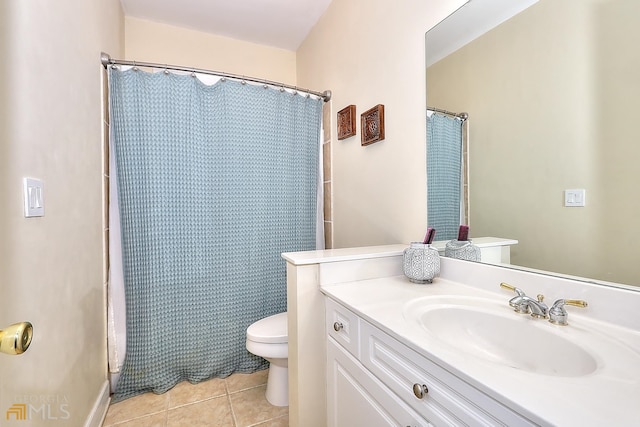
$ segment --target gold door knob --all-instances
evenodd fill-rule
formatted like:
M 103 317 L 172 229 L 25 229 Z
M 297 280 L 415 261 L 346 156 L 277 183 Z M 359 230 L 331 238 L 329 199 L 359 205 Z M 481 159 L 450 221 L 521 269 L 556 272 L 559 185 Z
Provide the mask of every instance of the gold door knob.
M 0 330 L 0 352 L 3 353 L 13 355 L 18 355 L 24 353 L 29 347 L 32 339 L 33 327 L 30 322 L 22 322 L 20 323 L 13 324 L 2 330 Z

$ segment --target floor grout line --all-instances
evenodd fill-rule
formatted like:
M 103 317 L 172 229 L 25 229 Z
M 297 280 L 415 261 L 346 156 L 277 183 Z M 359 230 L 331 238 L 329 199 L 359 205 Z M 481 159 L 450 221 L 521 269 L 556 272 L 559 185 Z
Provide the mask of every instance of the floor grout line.
M 229 406 L 234 427 L 238 427 L 238 424 L 234 409 L 231 400 L 229 386 L 227 381 L 225 378 L 225 385 L 226 395 Z
M 103 424 L 104 427 L 116 427 L 123 424 L 133 421 L 163 413 L 168 413 L 168 409 L 152 412 L 146 414 L 135 416 L 131 418 L 127 418 L 126 420 L 119 421 L 115 423 L 107 424 Z
M 231 401 L 231 398 L 229 394 L 227 394 L 227 399 L 230 409 L 232 419 L 234 427 L 239 427 L 237 419 L 233 405 Z
M 200 403 L 211 400 L 216 399 L 222 398 L 228 395 L 228 393 L 224 393 L 224 394 L 213 395 L 196 401 L 179 404 L 173 407 L 168 407 L 166 411 L 170 411 L 176 409 Z M 161 412 L 163 411 L 158 411 Z
M 289 415 L 280 415 L 282 416 L 278 416 L 261 421 L 258 422 L 244 427 L 253 427 L 258 426 L 265 423 L 283 418 L 287 417 Z M 238 427 L 243 427 L 241 426 L 235 426 Z

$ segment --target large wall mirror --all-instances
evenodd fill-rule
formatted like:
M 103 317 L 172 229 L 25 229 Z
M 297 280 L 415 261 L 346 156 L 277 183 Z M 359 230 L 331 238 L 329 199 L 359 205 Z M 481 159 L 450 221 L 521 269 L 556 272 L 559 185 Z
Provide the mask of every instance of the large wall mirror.
M 524 0 L 518 12 L 515 0 L 472 0 L 427 33 L 427 104 L 447 111 L 468 113 L 469 139 L 469 202 L 471 237 L 490 236 L 519 240 L 511 249 L 511 261 L 514 265 L 606 282 L 640 286 L 640 206 L 640 47 L 640 0 Z M 565 207 L 565 190 L 585 189 L 585 207 Z M 434 45 L 443 41 L 450 42 L 448 48 Z M 485 17 L 493 18 L 493 22 L 481 22 Z M 489 13 L 481 10 L 489 5 Z M 472 30 L 478 22 L 481 28 Z

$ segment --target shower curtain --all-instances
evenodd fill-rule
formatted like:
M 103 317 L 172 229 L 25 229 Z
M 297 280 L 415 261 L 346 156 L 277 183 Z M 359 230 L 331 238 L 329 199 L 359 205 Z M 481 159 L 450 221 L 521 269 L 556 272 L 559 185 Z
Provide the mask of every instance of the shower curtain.
M 457 238 L 459 227 L 463 222 L 464 210 L 462 195 L 463 180 L 462 149 L 462 121 L 457 118 L 435 113 L 427 116 L 427 205 L 428 224 L 436 229 L 436 240 L 451 240 Z
M 109 74 L 111 125 L 122 239 L 122 270 L 125 284 L 127 353 L 113 400 L 117 401 L 147 391 L 163 393 L 184 379 L 194 382 L 238 372 L 250 372 L 266 367 L 266 362 L 245 349 L 246 328 L 260 318 L 286 310 L 286 274 L 281 252 L 316 249 L 321 100 L 268 87 L 221 79 L 213 85 L 204 84 L 199 77 L 166 72 L 148 73 L 134 68 L 124 71 L 110 67 Z

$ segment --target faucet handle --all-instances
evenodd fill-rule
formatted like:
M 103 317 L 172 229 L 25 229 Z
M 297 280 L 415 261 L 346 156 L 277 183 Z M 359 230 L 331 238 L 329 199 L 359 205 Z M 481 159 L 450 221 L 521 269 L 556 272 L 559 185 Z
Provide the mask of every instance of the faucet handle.
M 517 295 L 509 300 L 509 304 L 517 313 L 524 314 L 530 314 L 530 309 L 527 304 L 524 304 L 524 299 L 526 298 L 526 294 L 520 289 L 504 282 L 500 283 L 501 288 L 509 290 L 514 291 Z
M 555 301 L 553 305 L 549 310 L 549 322 L 559 325 L 564 326 L 568 324 L 567 320 L 568 314 L 564 307 L 566 305 L 577 306 L 575 307 L 586 308 L 588 305 L 587 301 L 580 300 L 570 300 L 560 299 Z
M 519 296 L 524 296 L 525 294 L 522 290 L 509 284 L 505 282 L 501 282 L 500 285 L 501 288 L 515 292 Z
M 584 308 L 588 307 L 588 303 L 586 301 L 582 300 L 564 300 L 564 304 L 567 305 L 575 306 L 577 307 Z

